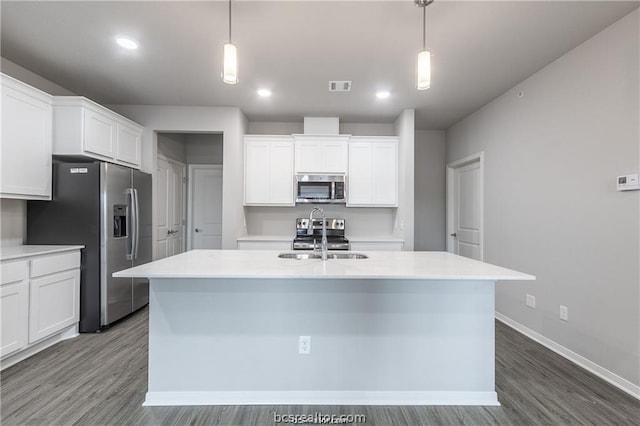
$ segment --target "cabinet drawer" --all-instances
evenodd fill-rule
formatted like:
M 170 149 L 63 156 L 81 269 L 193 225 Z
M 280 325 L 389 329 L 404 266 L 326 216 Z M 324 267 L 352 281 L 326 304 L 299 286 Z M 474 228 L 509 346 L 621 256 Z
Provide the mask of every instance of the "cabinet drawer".
M 80 251 L 73 251 L 75 252 L 63 253 L 54 255 L 39 257 L 32 260 L 31 269 L 31 277 L 36 277 L 76 268 L 80 267 Z
M 20 261 L 8 262 L 3 262 L 1 265 L 2 273 L 0 274 L 1 278 L 1 284 L 3 285 L 12 283 L 24 280 L 28 278 L 28 263 L 25 259 Z

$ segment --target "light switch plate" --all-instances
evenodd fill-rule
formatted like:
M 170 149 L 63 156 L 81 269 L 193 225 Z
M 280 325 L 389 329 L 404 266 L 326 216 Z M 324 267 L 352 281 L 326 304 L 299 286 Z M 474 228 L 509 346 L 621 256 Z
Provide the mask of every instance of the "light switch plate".
M 617 177 L 617 190 L 620 191 L 636 190 L 640 189 L 640 173 L 633 173 Z

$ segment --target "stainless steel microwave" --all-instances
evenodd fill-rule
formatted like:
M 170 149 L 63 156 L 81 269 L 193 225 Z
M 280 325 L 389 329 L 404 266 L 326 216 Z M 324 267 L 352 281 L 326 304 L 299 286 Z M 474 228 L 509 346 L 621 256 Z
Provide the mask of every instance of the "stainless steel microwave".
M 306 174 L 298 174 L 296 177 L 296 203 L 342 203 L 346 203 L 345 175 L 328 175 Z

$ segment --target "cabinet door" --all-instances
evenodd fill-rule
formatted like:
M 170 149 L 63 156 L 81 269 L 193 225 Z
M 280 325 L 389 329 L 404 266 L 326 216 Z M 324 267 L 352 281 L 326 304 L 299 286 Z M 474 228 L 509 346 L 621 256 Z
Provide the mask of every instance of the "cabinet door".
M 1 118 L 2 123 L 0 153 L 0 195 L 4 198 L 35 199 L 51 199 L 52 117 L 52 107 L 50 98 L 28 86 L 21 87 L 19 82 L 11 82 L 11 88 L 6 84 L 3 77 L 2 93 Z
M 322 166 L 321 168 L 324 173 L 347 173 L 347 164 L 348 152 L 347 143 L 343 142 L 322 142 Z
M 349 144 L 349 162 L 348 185 L 348 204 L 353 205 L 361 205 L 370 203 L 372 198 L 372 148 L 370 143 L 359 142 Z
M 366 206 L 393 207 L 397 206 L 398 190 L 398 172 L 397 157 L 398 147 L 396 141 L 374 140 L 374 141 L 349 142 L 349 154 L 348 193 L 348 206 Z
M 255 141 L 247 141 L 245 145 L 245 204 L 265 204 L 269 203 L 270 195 L 270 183 L 271 159 L 269 142 Z
M 116 123 L 115 119 L 88 109 L 84 109 L 84 133 L 83 131 L 84 150 L 89 152 L 111 158 L 115 158 Z
M 30 289 L 29 330 L 29 343 L 35 342 L 65 328 L 79 321 L 79 291 L 80 273 L 78 268 L 30 280 Z
M 397 200 L 398 185 L 397 180 L 397 143 L 387 142 L 381 143 L 373 143 L 371 152 L 372 156 L 372 204 L 379 205 L 397 206 Z
M 307 141 L 303 142 L 296 142 L 295 147 L 295 169 L 296 173 L 320 173 L 322 168 L 322 147 L 320 142 L 310 142 Z
M 141 137 L 142 131 L 131 127 L 118 122 L 117 127 L 116 158 L 116 160 L 126 163 L 133 166 L 139 167 L 141 163 Z
M 16 262 L 8 262 L 2 264 L 2 283 L 0 287 L 0 356 L 4 356 L 24 348 L 27 344 L 29 315 L 28 314 L 29 306 L 28 267 L 27 261 L 20 261 Z
M 270 182 L 269 180 L 270 191 L 268 203 L 272 204 L 287 205 L 294 205 L 294 152 L 293 143 L 289 142 L 273 142 L 270 147 Z

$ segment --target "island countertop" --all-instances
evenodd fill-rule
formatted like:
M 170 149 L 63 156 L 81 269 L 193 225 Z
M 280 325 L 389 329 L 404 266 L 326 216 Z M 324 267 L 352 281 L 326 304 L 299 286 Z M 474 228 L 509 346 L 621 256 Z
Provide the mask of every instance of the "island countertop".
M 296 279 L 408 279 L 451 280 L 535 280 L 534 276 L 527 274 L 445 252 L 381 251 L 365 252 L 369 259 L 332 259 L 325 261 L 319 259 L 299 260 L 278 258 L 279 250 L 193 250 L 181 254 L 114 273 L 114 277 L 177 278 L 258 278 Z

